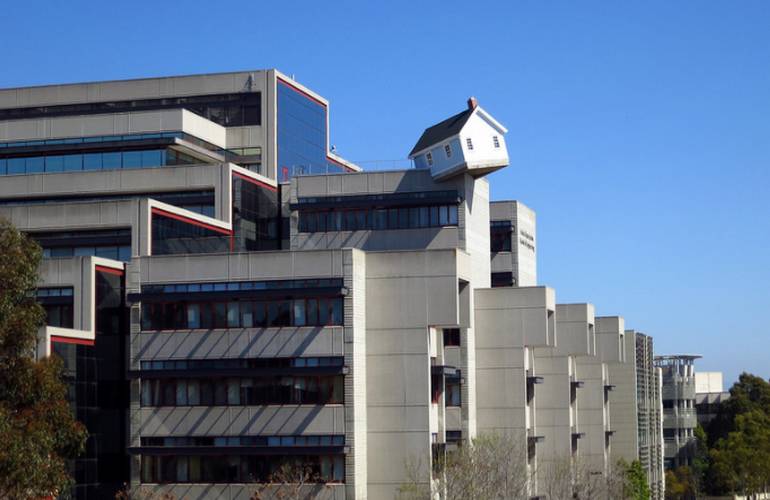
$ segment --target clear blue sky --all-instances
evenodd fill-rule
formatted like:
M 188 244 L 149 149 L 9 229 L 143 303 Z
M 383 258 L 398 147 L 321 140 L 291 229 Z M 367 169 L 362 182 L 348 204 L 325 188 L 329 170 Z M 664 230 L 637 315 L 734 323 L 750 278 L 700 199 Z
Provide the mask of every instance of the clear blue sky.
M 728 384 L 743 370 L 770 377 L 770 266 L 770 1 L 529 2 L 299 2 L 217 1 L 47 2 L 5 1 L 0 19 L 0 87 L 277 67 L 331 100 L 331 139 L 342 155 L 352 160 L 405 158 L 423 128 L 462 109 L 469 94 L 507 126 L 511 167 L 490 177 L 494 199 L 520 199 L 537 211 L 540 282 L 555 287 L 560 302 L 592 301 L 601 315 L 625 315 L 627 326 L 654 335 L 656 352 L 704 354 L 698 370 L 723 370 Z

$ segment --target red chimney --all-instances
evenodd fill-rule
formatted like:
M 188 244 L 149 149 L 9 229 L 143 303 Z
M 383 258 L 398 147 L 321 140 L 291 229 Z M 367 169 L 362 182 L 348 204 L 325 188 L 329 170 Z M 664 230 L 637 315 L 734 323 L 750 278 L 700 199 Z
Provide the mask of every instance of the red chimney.
M 468 109 L 473 110 L 478 106 L 478 103 L 476 98 L 472 96 L 467 100 Z

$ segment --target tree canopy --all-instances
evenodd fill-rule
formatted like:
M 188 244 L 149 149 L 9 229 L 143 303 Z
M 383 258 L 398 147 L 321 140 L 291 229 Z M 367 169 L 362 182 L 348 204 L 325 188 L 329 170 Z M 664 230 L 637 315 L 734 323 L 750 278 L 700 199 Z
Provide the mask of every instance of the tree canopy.
M 43 323 L 44 312 L 41 306 L 35 302 L 34 295 L 38 280 L 38 268 L 41 257 L 40 247 L 6 221 L 0 219 L 0 443 L 0 498 L 38 498 L 58 495 L 71 484 L 66 461 L 83 452 L 87 433 L 83 425 L 77 422 L 66 399 L 66 389 L 61 376 L 61 361 L 55 358 L 35 360 L 35 351 L 39 326 Z

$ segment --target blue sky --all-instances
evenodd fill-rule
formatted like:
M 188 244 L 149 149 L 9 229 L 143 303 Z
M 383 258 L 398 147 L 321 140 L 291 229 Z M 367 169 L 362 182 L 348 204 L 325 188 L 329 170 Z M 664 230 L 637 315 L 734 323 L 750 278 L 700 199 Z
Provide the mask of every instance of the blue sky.
M 723 370 L 728 383 L 744 370 L 769 378 L 770 326 L 770 208 L 770 1 L 543 2 L 539 1 L 491 2 L 201 2 L 49 2 L 29 1 L 4 3 L 0 33 L 0 87 L 277 67 L 331 100 L 331 139 L 340 154 L 352 160 L 403 160 L 423 128 L 462 109 L 470 95 L 509 128 L 510 167 L 489 177 L 494 199 L 520 199 L 538 212 L 539 281 L 555 287 L 559 302 L 592 301 L 600 314 L 625 316 L 627 326 L 654 335 L 656 352 L 704 354 L 698 370 Z

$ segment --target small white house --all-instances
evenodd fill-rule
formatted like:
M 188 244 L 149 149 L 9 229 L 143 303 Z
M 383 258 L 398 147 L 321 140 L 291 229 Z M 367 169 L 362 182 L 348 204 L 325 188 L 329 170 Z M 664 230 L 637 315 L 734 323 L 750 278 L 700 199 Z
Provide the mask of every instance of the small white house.
M 507 166 L 509 161 L 504 135 L 508 130 L 479 106 L 476 99 L 472 97 L 468 101 L 467 109 L 425 130 L 409 155 L 414 162 L 416 168 L 429 168 L 434 179 L 439 180 L 463 173 L 467 173 L 475 177 L 482 176 Z

